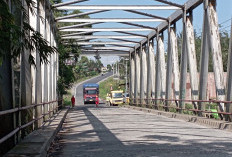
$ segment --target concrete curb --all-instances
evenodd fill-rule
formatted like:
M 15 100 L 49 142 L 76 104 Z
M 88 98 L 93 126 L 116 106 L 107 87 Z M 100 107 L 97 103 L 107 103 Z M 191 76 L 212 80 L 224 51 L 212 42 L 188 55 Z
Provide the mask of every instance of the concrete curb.
M 34 131 L 31 133 L 24 139 L 6 154 L 5 157 L 28 156 L 43 157 L 47 156 L 46 155 L 51 143 L 54 139 L 56 135 L 59 131 L 60 130 L 65 119 L 69 111 L 69 107 L 65 109 L 61 110 L 58 112 L 40 128 L 39 129 Z
M 164 116 L 170 118 L 174 118 L 188 122 L 196 123 L 196 124 L 205 126 L 210 127 L 215 129 L 219 129 L 228 131 L 232 131 L 232 123 L 230 122 L 221 121 L 213 119 L 211 119 L 203 117 L 194 116 L 190 115 L 186 115 L 182 114 L 169 112 L 159 111 L 158 110 L 145 108 L 132 106 L 126 105 L 121 106 L 123 107 L 134 110 L 141 111 L 151 113 L 152 113 L 159 116 Z

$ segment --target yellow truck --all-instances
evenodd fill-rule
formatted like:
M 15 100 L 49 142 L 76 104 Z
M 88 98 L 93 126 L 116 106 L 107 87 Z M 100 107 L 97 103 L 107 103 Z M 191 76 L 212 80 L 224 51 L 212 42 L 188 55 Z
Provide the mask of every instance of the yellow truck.
M 110 95 L 109 96 L 109 100 L 110 106 L 119 105 L 119 104 L 123 104 L 123 91 L 122 90 L 118 90 L 116 91 L 111 91 Z

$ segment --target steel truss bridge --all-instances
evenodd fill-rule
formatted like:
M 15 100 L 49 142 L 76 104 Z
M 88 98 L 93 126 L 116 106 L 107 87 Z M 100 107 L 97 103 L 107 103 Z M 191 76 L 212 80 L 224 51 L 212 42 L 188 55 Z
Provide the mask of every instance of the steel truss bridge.
M 152 106 L 157 109 L 161 108 L 168 112 L 172 107 L 182 114 L 185 109 L 185 102 L 193 103 L 194 109 L 190 109 L 198 116 L 204 116 L 208 112 L 205 107 L 207 103 L 216 103 L 218 106 L 218 112 L 222 120 L 232 121 L 232 52 L 231 48 L 232 42 L 230 38 L 230 46 L 228 58 L 227 79 L 224 76 L 218 21 L 216 9 L 216 4 L 223 2 L 214 0 L 188 0 L 183 4 L 179 4 L 165 0 L 153 0 L 155 5 L 82 5 L 82 3 L 92 0 L 75 0 L 52 5 L 47 0 L 42 1 L 34 1 L 37 7 L 35 9 L 37 14 L 33 14 L 29 11 L 29 17 L 30 25 L 36 30 L 40 32 L 50 45 L 57 46 L 56 35 L 57 31 L 62 32 L 62 39 L 65 45 L 71 40 L 81 48 L 82 55 L 115 55 L 128 57 L 130 62 L 130 77 L 129 81 L 130 101 L 130 105 L 145 106 Z M 1 69 L 2 77 L 1 83 L 6 83 L 1 87 L 1 91 L 5 89 L 3 97 L 12 96 L 14 101 L 3 101 L 4 105 L 0 109 L 0 116 L 12 114 L 12 121 L 13 127 L 5 130 L 4 135 L 0 140 L 0 144 L 14 136 L 14 141 L 18 141 L 20 130 L 29 126 L 35 124 L 33 129 L 39 128 L 42 124 L 43 120 L 47 120 L 52 114 L 58 110 L 57 77 L 58 79 L 58 66 L 59 54 L 52 54 L 49 58 L 49 63 L 39 65 L 35 68 L 28 65 L 28 50 L 24 51 L 19 64 L 11 63 L 4 63 L 3 67 L 11 66 L 10 70 L 6 68 Z M 199 73 L 198 71 L 195 45 L 193 19 L 193 10 L 203 4 L 202 11 L 203 21 L 201 51 Z M 207 84 L 209 56 L 210 52 L 212 54 L 216 91 L 216 100 L 208 100 L 207 93 Z M 83 18 L 84 15 L 89 15 L 112 11 L 117 10 L 132 13 L 134 18 Z M 176 31 L 180 20 L 182 28 L 181 60 L 179 62 L 178 53 L 178 48 Z M 72 11 L 75 10 L 85 10 L 84 12 L 60 17 L 54 17 L 54 10 Z M 191 96 L 191 100 L 186 100 L 186 84 L 188 70 L 190 76 Z M 119 23 L 126 27 L 116 27 L 99 28 L 93 26 L 104 23 Z M 34 119 L 29 120 L 25 122 L 23 115 L 29 109 L 33 110 Z M 160 16 L 155 14 L 147 13 L 148 10 L 173 12 L 167 16 Z M 157 23 L 154 27 L 142 24 L 137 24 L 142 22 L 150 23 Z M 72 23 L 72 25 L 57 27 L 58 23 Z M 37 63 L 40 63 L 36 50 L 33 51 Z M 165 45 L 165 32 L 167 32 L 167 45 Z M 165 47 L 167 47 L 167 59 L 165 59 Z M 103 35 L 96 34 L 104 31 Z M 14 80 L 20 80 L 19 84 Z M 8 78 L 15 78 L 13 81 Z M 148 35 L 143 33 L 148 31 Z M 9 2 L 10 9 L 12 4 Z

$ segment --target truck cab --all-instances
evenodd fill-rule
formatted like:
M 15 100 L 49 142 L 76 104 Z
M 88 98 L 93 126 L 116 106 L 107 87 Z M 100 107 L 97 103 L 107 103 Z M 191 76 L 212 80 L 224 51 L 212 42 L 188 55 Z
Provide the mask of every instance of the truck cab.
M 119 104 L 123 104 L 123 91 L 119 90 L 117 91 L 111 91 L 109 99 L 110 106 L 119 105 Z
M 89 103 L 95 103 L 96 99 L 96 96 L 99 96 L 99 85 L 94 83 L 90 83 L 88 84 L 84 84 L 83 87 L 83 96 L 84 104 Z

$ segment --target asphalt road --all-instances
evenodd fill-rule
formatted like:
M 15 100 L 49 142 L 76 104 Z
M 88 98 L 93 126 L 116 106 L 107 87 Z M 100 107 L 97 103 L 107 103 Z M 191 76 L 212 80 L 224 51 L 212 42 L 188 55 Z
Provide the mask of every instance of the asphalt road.
M 84 105 L 83 100 L 83 84 L 88 83 L 98 83 L 98 82 L 103 80 L 104 79 L 105 79 L 113 74 L 112 72 L 109 72 L 105 74 L 106 75 L 96 77 L 84 82 L 84 83 L 79 84 L 76 88 L 76 97 L 75 95 L 76 99 L 76 105 Z M 87 106 L 89 106 L 88 103 Z
M 232 136 L 231 132 L 213 129 L 176 119 L 167 118 L 162 116 L 158 116 L 151 113 L 147 113 L 130 109 L 117 107 L 110 107 L 103 104 L 96 108 L 95 105 L 82 105 L 80 101 L 74 108 L 70 110 L 64 123 L 62 129 L 58 134 L 56 140 L 51 149 L 49 156 L 60 157 L 232 157 Z M 77 95 L 78 97 L 81 91 L 78 86 L 77 91 Z M 96 79 L 97 83 L 101 77 Z

